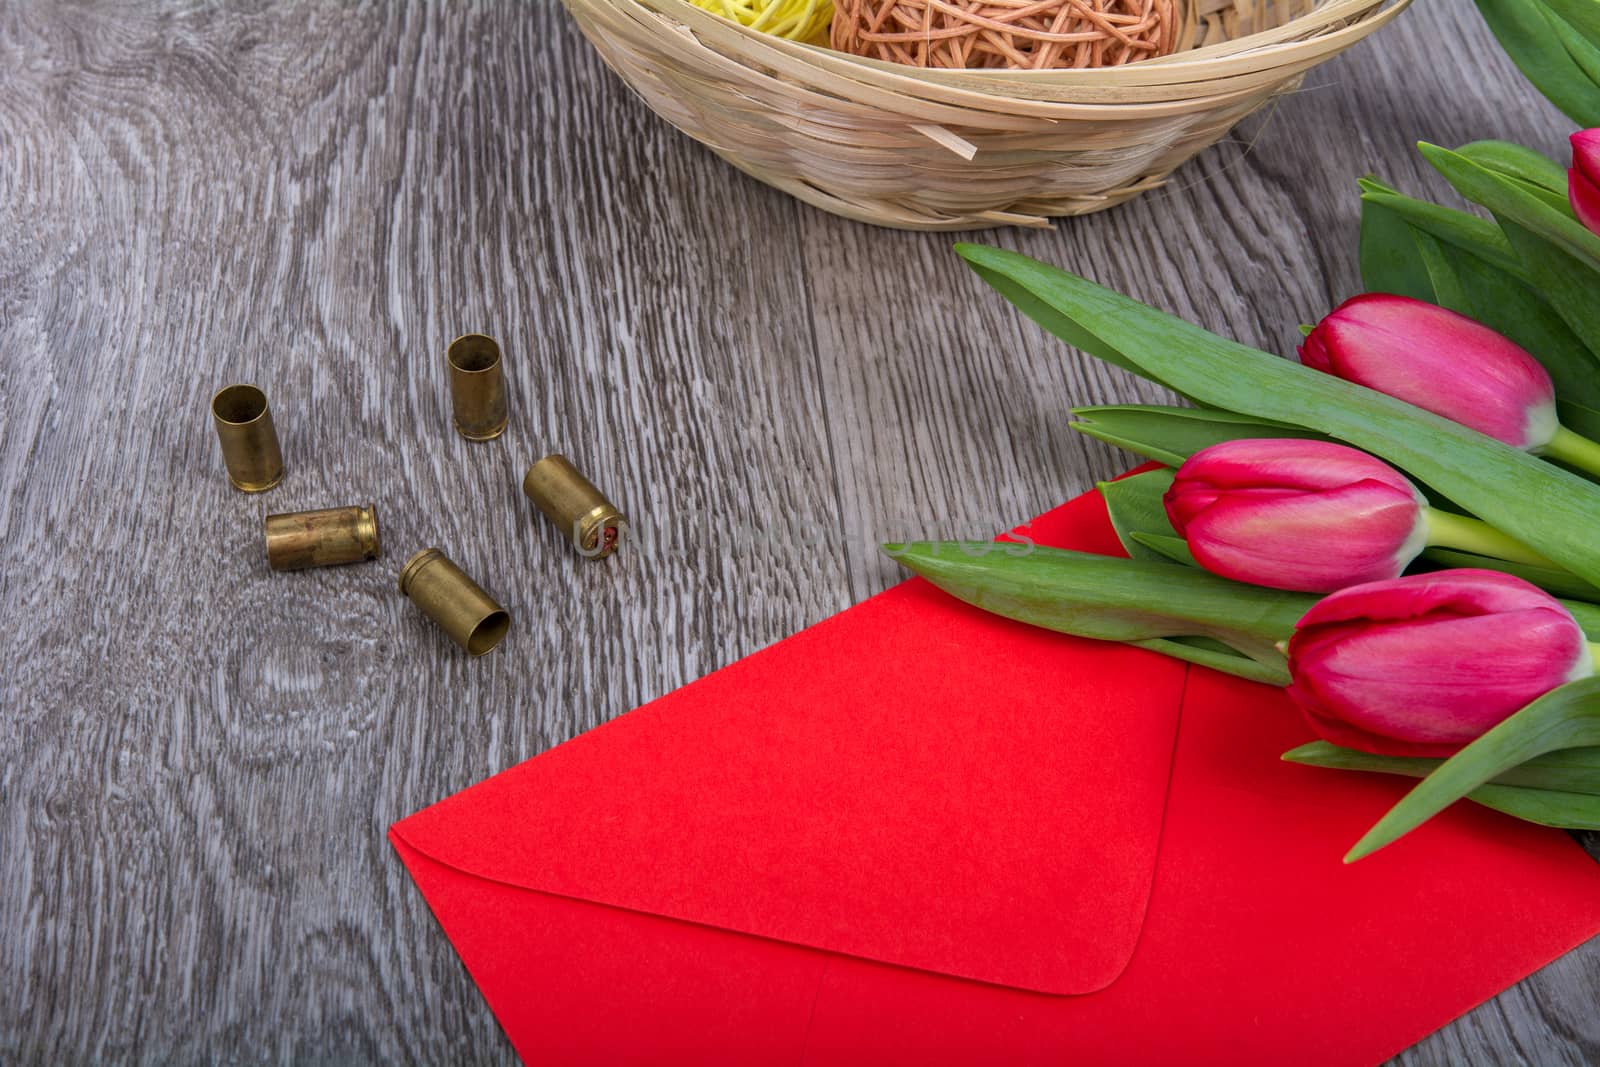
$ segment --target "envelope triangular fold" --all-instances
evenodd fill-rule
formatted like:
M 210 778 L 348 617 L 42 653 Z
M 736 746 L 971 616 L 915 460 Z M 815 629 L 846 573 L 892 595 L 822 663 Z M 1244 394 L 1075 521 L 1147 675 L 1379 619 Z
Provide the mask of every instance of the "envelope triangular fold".
M 1184 665 L 1129 647 L 1073 639 L 977 613 L 916 580 L 895 588 L 408 819 L 395 829 L 410 846 L 439 862 L 502 883 L 927 971 L 1051 994 L 1080 994 L 1103 989 L 1125 968 L 1138 941 L 1154 871 L 1184 683 Z M 1029 533 L 1038 538 L 1086 527 L 1069 513 L 1098 507 L 1095 497 Z

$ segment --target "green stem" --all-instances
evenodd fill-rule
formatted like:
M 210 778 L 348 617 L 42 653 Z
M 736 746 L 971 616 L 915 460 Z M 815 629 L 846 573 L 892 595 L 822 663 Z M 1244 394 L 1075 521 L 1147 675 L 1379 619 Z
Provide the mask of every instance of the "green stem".
M 1554 563 L 1531 548 L 1478 519 L 1426 507 L 1423 512 L 1427 526 L 1427 545 L 1461 550 L 1518 563 L 1561 569 L 1559 564 Z
M 1549 458 L 1555 459 L 1594 475 L 1600 475 L 1600 444 L 1576 433 L 1565 427 L 1560 427 L 1549 444 L 1540 453 Z

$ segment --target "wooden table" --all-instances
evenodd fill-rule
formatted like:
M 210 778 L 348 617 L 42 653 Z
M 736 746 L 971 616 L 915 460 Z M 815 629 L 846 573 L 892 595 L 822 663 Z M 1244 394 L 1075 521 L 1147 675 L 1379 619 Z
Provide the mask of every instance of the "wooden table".
M 1078 493 L 1130 460 L 1067 429 L 1068 405 L 1152 397 L 1152 390 L 1045 339 L 958 263 L 946 237 L 877 230 L 821 214 L 745 178 L 657 120 L 606 71 L 554 2 L 230 4 L 0 0 L 0 642 L 0 1062 L 512 1062 L 512 1050 L 382 836 L 388 823 L 860 600 L 900 578 L 874 544 L 916 534 L 981 536 Z M 1465 0 L 1428 0 L 1138 202 L 1046 232 L 1003 231 L 984 238 L 1066 265 L 1255 345 L 1287 350 L 1296 329 L 1357 289 L 1355 178 L 1370 171 L 1437 194 L 1410 145 L 1504 136 L 1562 155 L 1567 124 L 1518 77 Z M 1594 941 L 1405 1053 L 1398 1062 L 1576 1064 L 1600 1060 L 1600 941 Z M 517 491 L 524 466 L 552 449 L 570 453 L 638 519 L 638 544 L 604 566 L 576 562 Z M 436 543 L 502 596 L 517 623 L 491 658 L 469 661 L 395 592 L 399 563 Z M 294 575 L 269 572 L 259 538 L 265 511 L 376 501 L 387 547 L 382 562 Z M 275 411 L 291 473 L 265 498 L 228 490 L 206 407 L 213 390 L 237 379 L 262 384 Z M 499 443 L 471 445 L 449 431 L 442 350 L 468 329 L 496 334 L 508 353 L 514 420 Z

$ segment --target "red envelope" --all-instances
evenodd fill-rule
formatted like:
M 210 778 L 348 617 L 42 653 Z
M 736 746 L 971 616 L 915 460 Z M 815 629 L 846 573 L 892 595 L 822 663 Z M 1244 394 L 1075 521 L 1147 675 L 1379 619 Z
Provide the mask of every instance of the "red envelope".
M 1282 693 L 1123 646 L 1070 638 L 988 616 L 915 579 L 393 825 L 389 836 L 521 1056 L 531 1064 L 1257 1064 L 1377 1063 L 1600 932 L 1600 868 L 1569 838 L 1462 803 L 1388 849 L 1350 867 L 1340 857 L 1407 787 L 1397 779 L 1299 767 L 1278 758 L 1310 735 Z M 1038 543 L 1118 553 L 1098 495 L 1089 494 L 1038 520 L 1026 531 Z

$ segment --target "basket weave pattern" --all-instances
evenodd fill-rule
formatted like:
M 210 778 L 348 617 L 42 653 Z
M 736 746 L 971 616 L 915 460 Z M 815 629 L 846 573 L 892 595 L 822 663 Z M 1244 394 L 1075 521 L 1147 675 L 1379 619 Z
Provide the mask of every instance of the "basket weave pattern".
M 1175 54 L 1125 65 L 1080 70 L 926 69 L 887 63 L 764 35 L 679 0 L 562 0 L 583 32 L 607 62 L 659 115 L 751 175 L 823 210 L 866 222 L 909 229 L 960 230 L 1000 225 L 1048 226 L 1051 218 L 1104 210 L 1161 184 L 1165 176 L 1319 64 L 1391 21 L 1411 0 L 1184 0 Z
M 1031 70 L 1112 66 L 1170 53 L 1176 42 L 1179 20 L 1173 0 L 995 0 L 957 5 L 940 0 L 838 0 L 831 30 L 831 46 L 838 51 L 915 66 L 960 69 L 1000 67 Z

